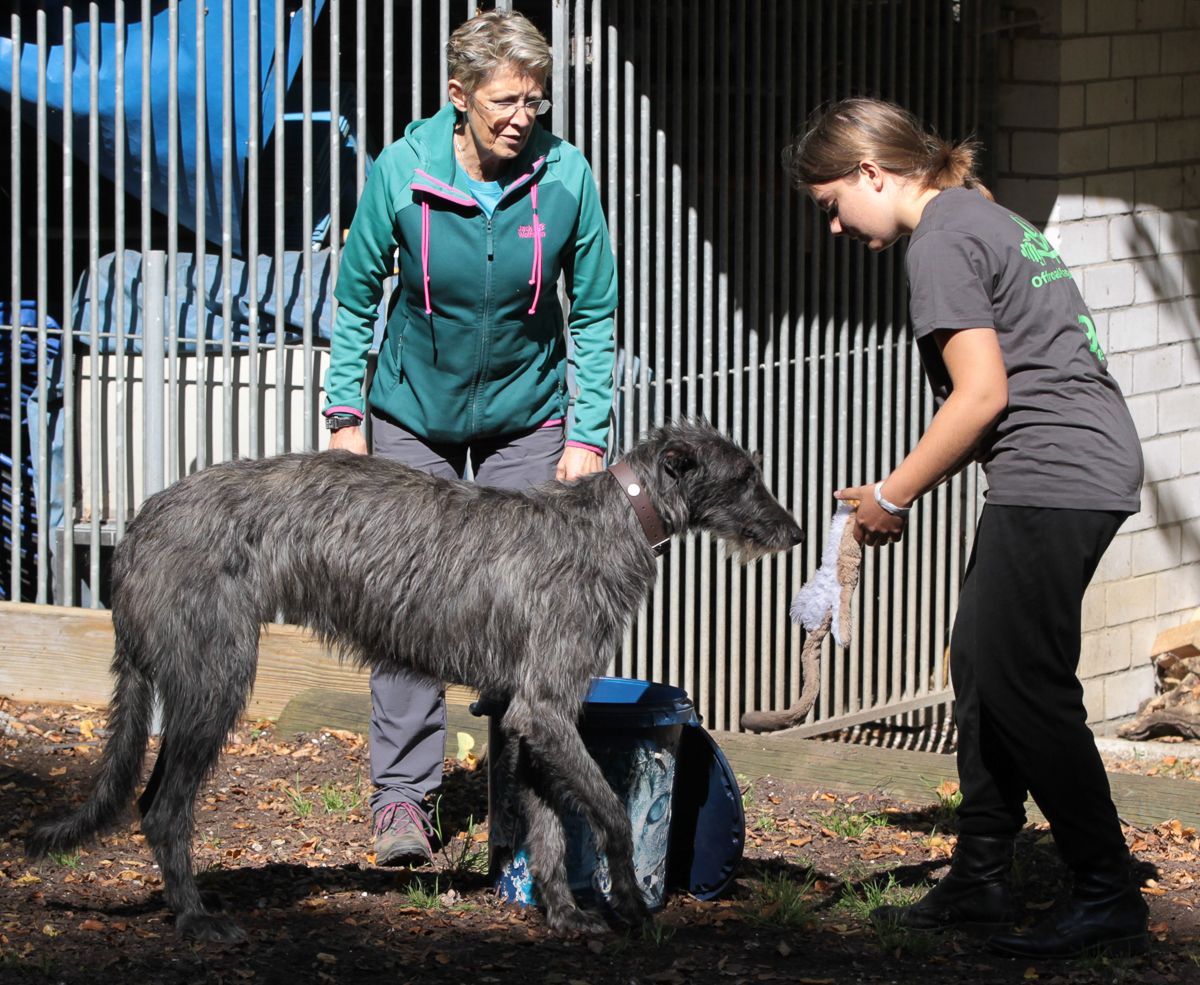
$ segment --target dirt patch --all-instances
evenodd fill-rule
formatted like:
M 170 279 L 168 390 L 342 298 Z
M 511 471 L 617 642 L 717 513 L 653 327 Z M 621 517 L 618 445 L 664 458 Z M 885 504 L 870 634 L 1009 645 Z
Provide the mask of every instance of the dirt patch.
M 550 937 L 538 914 L 497 902 L 486 879 L 486 780 L 483 770 L 450 759 L 438 812 L 445 842 L 434 867 L 412 871 L 375 868 L 370 857 L 367 750 L 360 735 L 328 732 L 283 739 L 267 725 L 243 727 L 234 737 L 198 804 L 194 853 L 203 889 L 217 893 L 250 934 L 248 943 L 234 947 L 192 944 L 176 938 L 154 862 L 133 819 L 71 857 L 31 864 L 20 844 L 33 819 L 51 816 L 83 798 L 105 733 L 101 710 L 14 705 L 0 702 L 0 983 L 106 983 L 387 982 L 581 985 L 606 983 L 785 982 L 830 985 L 837 983 L 1200 983 L 1200 836 L 1177 823 L 1126 831 L 1147 881 L 1154 945 L 1146 958 L 1034 964 L 992 957 L 973 937 L 958 934 L 881 937 L 865 916 L 870 904 L 915 896 L 926 879 L 937 879 L 954 846 L 953 789 L 943 789 L 926 804 L 897 803 L 871 795 L 839 796 L 766 777 L 743 779 L 748 831 L 746 859 L 727 898 L 707 903 L 675 895 L 649 930 L 590 939 Z M 1016 886 L 1032 920 L 1065 896 L 1064 875 L 1046 829 L 1029 826 L 1019 844 Z M 1191 778 L 1200 767 L 1182 751 L 1173 765 L 1120 763 L 1120 768 Z

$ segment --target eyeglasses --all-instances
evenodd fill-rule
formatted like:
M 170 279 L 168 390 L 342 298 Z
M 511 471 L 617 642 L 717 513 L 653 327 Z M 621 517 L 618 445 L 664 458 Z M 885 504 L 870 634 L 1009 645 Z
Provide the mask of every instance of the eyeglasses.
M 494 102 L 482 99 L 474 99 L 477 103 L 491 113 L 502 119 L 511 119 L 518 111 L 523 110 L 534 116 L 542 116 L 549 111 L 552 105 L 551 100 L 543 98 L 524 101 L 508 100 Z

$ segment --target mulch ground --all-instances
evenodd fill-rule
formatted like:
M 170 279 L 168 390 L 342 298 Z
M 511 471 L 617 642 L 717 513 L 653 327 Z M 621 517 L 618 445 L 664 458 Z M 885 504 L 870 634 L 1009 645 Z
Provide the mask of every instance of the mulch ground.
M 176 938 L 155 865 L 133 818 L 74 855 L 34 863 L 23 857 L 21 842 L 33 821 L 58 814 L 84 797 L 105 732 L 101 709 L 18 705 L 0 700 L 0 983 L 430 983 L 508 983 L 565 985 L 787 982 L 811 985 L 847 983 L 1200 983 L 1200 836 L 1177 823 L 1125 831 L 1144 875 L 1154 940 L 1150 955 L 1135 958 L 1033 963 L 993 957 L 971 936 L 879 933 L 866 916 L 872 904 L 913 898 L 941 872 L 954 846 L 953 789 L 942 789 L 925 804 L 898 803 L 870 795 L 838 796 L 765 777 L 744 779 L 748 847 L 737 880 L 723 899 L 709 902 L 673 895 L 652 928 L 589 939 L 551 936 L 537 913 L 497 902 L 486 877 L 486 775 L 470 755 L 451 759 L 438 810 L 444 843 L 435 866 L 416 870 L 376 868 L 370 854 L 367 752 L 362 736 L 332 732 L 282 738 L 266 723 L 241 728 L 200 797 L 194 852 L 202 888 L 217 893 L 248 932 L 248 942 L 235 946 L 199 945 Z M 1065 878 L 1047 831 L 1030 825 L 1020 841 L 1014 881 L 1029 921 L 1044 915 L 1066 895 Z M 1189 743 L 1171 763 L 1113 765 L 1191 780 L 1200 774 L 1200 753 Z

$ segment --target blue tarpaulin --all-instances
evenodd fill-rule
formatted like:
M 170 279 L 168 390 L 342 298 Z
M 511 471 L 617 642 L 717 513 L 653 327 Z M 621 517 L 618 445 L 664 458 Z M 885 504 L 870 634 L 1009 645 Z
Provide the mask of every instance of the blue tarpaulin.
M 195 112 L 198 80 L 204 80 L 206 109 L 205 198 L 206 228 L 216 233 L 222 228 L 222 148 L 223 3 L 208 3 L 204 9 L 204 72 L 197 71 L 196 0 L 179 0 L 177 49 L 179 126 L 177 206 L 180 224 L 194 230 L 197 177 Z M 146 28 L 130 5 L 124 40 L 125 183 L 129 195 L 140 196 L 143 143 L 150 145 L 152 207 L 165 214 L 168 200 L 168 136 L 170 35 L 168 5 L 156 2 L 149 29 L 151 41 L 149 127 L 142 118 L 142 42 Z M 259 79 L 249 76 L 250 29 L 248 0 L 231 2 L 233 159 L 231 199 L 233 248 L 238 253 L 242 239 L 245 165 L 248 152 L 250 99 L 262 97 L 260 144 L 265 145 L 275 124 L 275 9 L 283 0 L 259 0 Z M 85 158 L 88 152 L 88 118 L 92 108 L 89 82 L 91 29 L 84 13 L 79 13 L 71 31 L 73 49 L 71 65 L 64 65 L 63 8 L 77 8 L 60 0 L 43 0 L 47 28 L 46 85 L 48 137 L 61 142 L 65 115 L 64 78 L 69 72 L 73 87 L 70 117 L 74 130 L 74 152 Z M 116 146 L 115 118 L 117 37 L 113 3 L 100 3 L 97 115 L 100 135 L 100 171 L 111 180 L 115 178 Z M 22 20 L 19 87 L 23 115 L 28 123 L 34 123 L 38 98 L 38 51 L 35 22 L 30 17 Z M 287 42 L 286 87 L 290 87 L 300 66 L 302 50 L 302 16 L 291 16 Z M 11 96 L 14 49 L 12 37 L 0 37 L 0 93 Z M 313 0 L 314 23 L 321 17 L 326 0 Z M 0 29 L 9 30 L 7 18 Z

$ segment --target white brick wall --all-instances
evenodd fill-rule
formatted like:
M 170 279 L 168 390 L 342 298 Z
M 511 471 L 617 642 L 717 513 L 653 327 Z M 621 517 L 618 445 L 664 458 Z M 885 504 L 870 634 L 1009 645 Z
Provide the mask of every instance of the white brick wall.
M 997 193 L 1000 201 L 1040 223 L 1072 269 L 1095 318 L 1115 378 L 1124 389 L 1143 447 L 1147 479 L 1141 512 L 1127 522 L 1102 561 L 1084 603 L 1081 671 L 1091 720 L 1098 722 L 1130 715 L 1154 690 L 1149 650 L 1157 633 L 1181 621 L 1200 604 L 1200 163 L 1200 0 L 1031 0 L 1026 6 L 1041 18 L 1040 33 L 1002 40 Z

